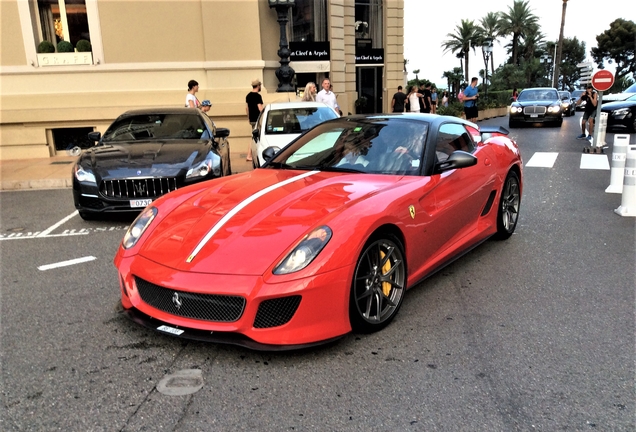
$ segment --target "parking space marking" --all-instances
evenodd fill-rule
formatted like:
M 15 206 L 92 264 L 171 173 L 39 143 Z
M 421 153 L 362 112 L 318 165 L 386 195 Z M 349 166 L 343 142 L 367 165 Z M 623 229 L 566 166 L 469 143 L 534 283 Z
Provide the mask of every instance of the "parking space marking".
M 557 152 L 535 152 L 525 166 L 527 167 L 531 167 L 552 168 L 557 158 L 558 154 Z
M 55 224 L 40 233 L 37 237 L 45 237 L 51 233 L 49 232 L 51 232 L 72 218 L 79 214 L 77 210 L 71 214 L 61 220 Z
M 610 170 L 609 162 L 607 155 L 603 154 L 581 154 L 580 169 L 606 170 Z
M 96 260 L 96 257 L 92 256 L 88 256 L 80 258 L 50 264 L 39 266 L 37 270 L 44 271 L 57 268 L 64 267 L 91 261 Z

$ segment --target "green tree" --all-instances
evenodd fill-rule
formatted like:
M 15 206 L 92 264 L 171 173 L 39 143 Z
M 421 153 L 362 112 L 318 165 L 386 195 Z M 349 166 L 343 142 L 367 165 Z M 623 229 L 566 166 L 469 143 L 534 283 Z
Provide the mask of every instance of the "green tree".
M 591 49 L 591 54 L 594 60 L 600 68 L 604 68 L 603 63 L 606 60 L 609 64 L 616 63 L 616 71 L 615 76 L 616 80 L 620 79 L 630 74 L 636 74 L 635 48 L 636 42 L 636 24 L 632 21 L 619 18 L 612 22 L 609 29 L 596 37 L 598 46 Z
M 512 37 L 511 45 L 512 61 L 512 65 L 519 65 L 519 49 L 518 49 L 520 41 L 538 24 L 538 17 L 531 12 L 528 1 L 518 0 L 514 0 L 513 6 L 509 8 L 507 13 L 502 13 L 499 23 L 499 35 L 504 37 L 508 36 Z
M 446 78 L 449 92 L 449 96 L 452 100 L 459 92 L 459 87 L 463 78 L 463 72 L 461 68 L 457 67 L 450 71 L 445 71 L 442 76 L 442 78 Z
M 579 41 L 577 37 L 571 38 L 564 38 L 562 45 L 562 53 L 561 62 L 559 66 L 559 73 L 558 82 L 561 89 L 573 90 L 580 77 L 580 70 L 576 65 L 584 61 L 586 56 L 585 53 L 586 49 L 585 42 Z
M 525 73 L 522 69 L 515 65 L 507 64 L 498 68 L 492 76 L 491 79 L 490 89 L 493 91 L 497 91 L 510 90 L 517 87 L 520 90 L 526 86 L 526 80 Z
M 417 85 L 419 85 L 419 81 L 418 74 L 420 73 L 420 69 L 417 69 L 413 71 L 413 73 L 415 76 L 415 81 Z
M 479 25 L 476 29 L 476 35 L 479 40 L 481 45 L 483 46 L 483 42 L 488 39 L 495 43 L 499 36 L 499 24 L 500 16 L 499 12 L 489 12 L 479 20 Z M 490 61 L 491 76 L 494 72 L 494 56 L 491 52 Z M 485 63 L 486 56 L 482 46 L 482 54 Z
M 454 33 L 448 33 L 447 36 L 449 38 L 442 42 L 442 48 L 444 48 L 444 52 L 451 52 L 455 54 L 462 54 L 464 59 L 465 76 L 465 80 L 469 81 L 469 55 L 470 49 L 478 45 L 478 37 L 476 33 L 476 28 L 474 21 L 461 19 L 461 25 L 456 26 Z

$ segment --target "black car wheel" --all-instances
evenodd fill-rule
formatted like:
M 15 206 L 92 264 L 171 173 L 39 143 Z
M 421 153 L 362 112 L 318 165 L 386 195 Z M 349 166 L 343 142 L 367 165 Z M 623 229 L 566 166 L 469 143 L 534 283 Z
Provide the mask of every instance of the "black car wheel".
M 501 240 L 508 239 L 514 232 L 517 224 L 520 205 L 520 184 L 518 175 L 514 171 L 510 171 L 507 176 L 502 188 L 501 196 L 498 210 L 497 221 L 497 232 L 494 238 Z
M 402 244 L 394 235 L 388 234 L 371 237 L 365 246 L 358 260 L 353 278 L 350 296 L 350 323 L 355 332 L 369 333 L 380 330 L 388 325 L 397 313 L 403 301 L 406 288 L 406 268 Z

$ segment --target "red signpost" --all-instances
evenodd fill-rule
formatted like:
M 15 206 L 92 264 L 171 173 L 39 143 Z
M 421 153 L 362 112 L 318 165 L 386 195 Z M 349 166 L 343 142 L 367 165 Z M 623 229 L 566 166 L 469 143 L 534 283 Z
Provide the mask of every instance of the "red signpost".
M 594 74 L 592 78 L 591 83 L 595 90 L 601 92 L 606 91 L 610 89 L 614 83 L 614 75 L 610 71 L 602 69 L 598 71 Z

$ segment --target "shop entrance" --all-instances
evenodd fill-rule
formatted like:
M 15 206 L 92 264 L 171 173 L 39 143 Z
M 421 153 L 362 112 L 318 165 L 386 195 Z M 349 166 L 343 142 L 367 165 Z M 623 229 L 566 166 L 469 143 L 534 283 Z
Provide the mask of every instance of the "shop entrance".
M 365 114 L 382 113 L 383 109 L 383 101 L 382 82 L 383 66 L 358 66 L 356 72 L 356 81 L 358 97 L 356 109 L 357 113 Z

